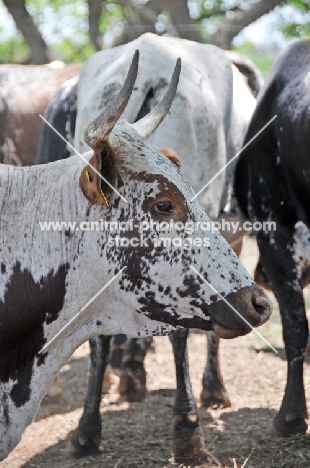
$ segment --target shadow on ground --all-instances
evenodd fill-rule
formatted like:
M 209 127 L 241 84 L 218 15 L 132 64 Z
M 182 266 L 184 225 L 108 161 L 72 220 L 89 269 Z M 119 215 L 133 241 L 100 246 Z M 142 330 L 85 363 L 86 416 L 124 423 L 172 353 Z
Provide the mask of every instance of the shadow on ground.
M 109 468 L 167 468 L 179 466 L 171 461 L 171 445 L 172 441 L 171 410 L 174 390 L 168 389 L 164 389 L 148 393 L 144 402 L 132 404 L 125 411 L 121 402 L 117 402 L 105 408 L 102 414 L 103 434 L 99 454 L 81 459 L 72 459 L 66 452 L 67 440 L 63 440 L 40 453 L 24 464 L 22 468 L 31 468 L 35 467 L 46 468 L 100 467 Z M 310 468 L 310 458 L 309 440 L 307 436 L 288 439 L 281 439 L 271 436 L 269 432 L 275 411 L 264 408 L 243 408 L 236 411 L 223 412 L 219 417 L 212 417 L 206 410 L 200 409 L 200 416 L 207 447 L 220 462 L 223 467 L 233 467 L 233 458 L 235 458 L 239 468 L 250 455 L 246 468 L 274 468 L 278 467 L 291 468 Z

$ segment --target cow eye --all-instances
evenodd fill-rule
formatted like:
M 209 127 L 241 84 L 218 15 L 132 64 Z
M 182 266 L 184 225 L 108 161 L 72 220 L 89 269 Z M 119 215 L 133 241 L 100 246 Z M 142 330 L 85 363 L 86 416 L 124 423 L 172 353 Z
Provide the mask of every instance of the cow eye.
M 173 205 L 171 201 L 160 201 L 162 202 L 158 202 L 154 207 L 154 209 L 157 214 L 162 214 L 166 215 L 167 214 L 171 214 L 175 212 Z

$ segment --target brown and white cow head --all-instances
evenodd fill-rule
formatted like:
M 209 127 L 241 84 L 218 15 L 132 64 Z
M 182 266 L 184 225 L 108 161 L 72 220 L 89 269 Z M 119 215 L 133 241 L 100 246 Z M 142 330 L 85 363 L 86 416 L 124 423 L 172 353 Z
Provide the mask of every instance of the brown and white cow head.
M 222 337 L 232 337 L 249 332 L 249 328 L 194 271 L 192 266 L 254 326 L 262 324 L 270 316 L 270 304 L 261 289 L 256 286 L 220 233 L 204 230 L 207 225 L 211 226 L 211 221 L 196 201 L 190 202 L 194 193 L 174 162 L 145 141 L 157 127 L 168 112 L 176 91 L 180 69 L 180 61 L 178 61 L 166 95 L 153 111 L 137 123 L 117 122 L 128 101 L 134 86 L 137 70 L 138 57 L 136 53 L 124 86 L 117 97 L 85 131 L 85 140 L 93 149 L 90 165 L 84 168 L 79 179 L 81 189 L 91 206 L 88 216 L 89 223 L 100 220 L 109 223 L 132 220 L 131 228 L 124 231 L 120 228 L 107 228 L 96 245 L 98 257 L 105 259 L 102 278 L 116 274 L 121 268 L 126 267 L 121 276 L 110 288 L 114 296 L 110 301 L 125 320 L 130 309 L 133 313 L 133 322 L 138 315 L 173 326 L 144 323 L 142 329 L 121 329 L 125 333 L 131 335 L 169 332 L 177 325 L 208 330 L 213 329 Z M 174 230 L 167 232 L 156 229 L 156 223 L 179 223 Z M 90 240 L 89 251 L 93 250 L 94 233 L 90 232 L 86 237 Z M 93 269 L 96 260 L 91 258 L 83 263 Z M 187 226 L 193 226 L 193 230 L 179 228 L 180 222 Z M 121 197 L 112 188 L 118 191 Z

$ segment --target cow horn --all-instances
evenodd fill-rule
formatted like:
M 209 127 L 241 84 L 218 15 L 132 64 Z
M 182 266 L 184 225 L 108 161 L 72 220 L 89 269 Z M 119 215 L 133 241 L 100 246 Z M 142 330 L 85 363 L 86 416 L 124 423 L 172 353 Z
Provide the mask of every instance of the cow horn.
M 149 138 L 159 125 L 165 117 L 169 110 L 174 99 L 179 80 L 180 73 L 181 69 L 181 60 L 182 59 L 178 58 L 176 64 L 173 74 L 166 93 L 162 100 L 158 103 L 154 109 L 144 117 L 132 125 L 139 134 L 146 139 Z
M 139 51 L 136 49 L 125 82 L 119 93 L 104 110 L 86 129 L 84 132 L 84 140 L 86 144 L 93 148 L 97 139 L 106 139 L 112 130 L 126 107 L 130 97 L 137 77 L 139 57 Z

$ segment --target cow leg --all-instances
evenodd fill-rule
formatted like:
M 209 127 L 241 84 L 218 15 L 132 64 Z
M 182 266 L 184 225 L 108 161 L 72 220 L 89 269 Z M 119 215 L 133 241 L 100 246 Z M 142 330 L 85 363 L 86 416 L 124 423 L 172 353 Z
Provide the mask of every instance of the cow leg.
M 188 330 L 182 329 L 174 333 L 170 338 L 173 348 L 176 370 L 176 375 L 177 385 L 173 409 L 173 450 L 174 458 L 176 463 L 183 463 L 186 465 L 191 463 L 200 464 L 209 461 L 208 453 L 206 449 L 202 432 L 199 423 L 198 409 L 195 400 L 193 396 L 189 374 L 187 348 L 187 344 Z
M 306 405 L 306 401 L 303 380 L 303 363 L 307 344 L 308 334 L 308 325 L 302 291 L 295 291 L 288 287 L 287 290 L 291 289 L 289 296 L 289 291 L 282 291 L 279 293 L 275 291 L 280 307 L 283 329 L 283 337 L 285 345 L 287 361 L 287 381 L 285 391 L 280 410 L 276 416 L 274 422 L 275 431 L 279 435 L 284 436 L 288 436 L 299 433 L 305 433 L 307 429 L 307 425 L 305 421 L 308 415 Z
M 84 410 L 77 429 L 70 435 L 70 452 L 75 456 L 82 456 L 97 452 L 101 437 L 101 417 L 99 409 L 101 400 L 103 375 L 108 361 L 110 342 L 111 337 L 102 335 L 93 338 L 89 341 L 91 350 L 90 357 L 90 366 L 86 396 L 84 403 Z
M 107 394 L 111 387 L 113 379 L 113 374 L 119 377 L 125 348 L 126 347 L 127 337 L 125 334 L 118 334 L 113 336 L 110 344 L 110 348 L 109 363 L 105 371 L 102 386 L 102 393 Z
M 219 359 L 219 346 L 220 340 L 213 331 L 207 332 L 208 351 L 206 368 L 202 380 L 203 389 L 201 395 L 201 403 L 203 407 L 222 408 L 230 407 L 231 403 L 228 397 L 220 370 Z
M 261 262 L 261 259 L 259 259 L 255 269 L 254 272 L 254 281 L 259 285 L 266 289 L 271 290 L 270 285 L 265 273 L 264 268 Z
M 303 362 L 307 343 L 308 333 L 308 326 L 302 290 L 301 279 L 298 278 L 296 272 L 296 266 L 293 261 L 291 253 L 288 248 L 285 250 L 280 247 L 283 243 L 278 242 L 278 251 L 264 250 L 264 245 L 260 246 L 262 262 L 276 297 L 279 303 L 283 328 L 283 337 L 285 345 L 287 361 L 287 382 L 284 397 L 280 409 L 274 420 L 274 426 L 276 434 L 283 436 L 306 432 L 307 426 L 305 420 L 307 417 L 307 412 L 305 394 L 303 382 Z
M 109 364 L 114 372 L 115 372 L 118 376 L 120 371 L 122 364 L 124 353 L 126 346 L 127 340 L 127 336 L 124 334 L 118 334 L 113 337 L 111 345 L 111 349 L 110 353 Z
M 146 390 L 146 372 L 144 368 L 144 360 L 146 353 L 146 344 L 143 338 L 139 338 L 135 339 L 128 339 L 124 352 L 122 364 L 120 372 L 120 378 L 119 391 L 121 396 L 130 402 L 140 402 L 145 398 Z

